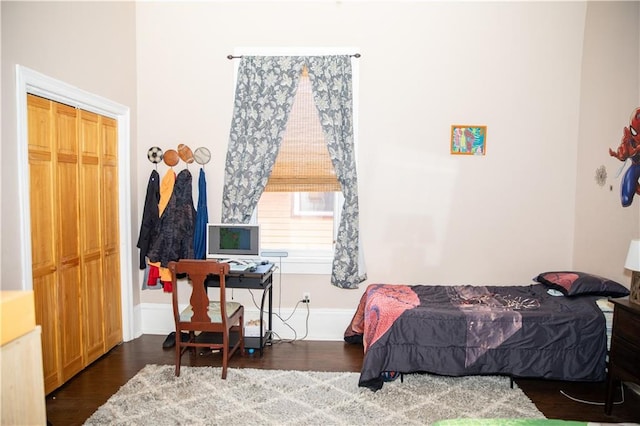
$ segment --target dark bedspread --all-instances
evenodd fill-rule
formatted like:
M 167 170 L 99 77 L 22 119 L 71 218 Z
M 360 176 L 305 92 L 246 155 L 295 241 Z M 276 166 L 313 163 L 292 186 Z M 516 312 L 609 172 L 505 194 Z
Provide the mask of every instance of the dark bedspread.
M 387 371 L 407 373 L 424 372 L 447 375 L 503 374 L 515 377 L 530 377 L 574 381 L 600 381 L 605 379 L 606 333 L 604 316 L 592 296 L 568 297 L 548 296 L 547 288 L 540 284 L 525 286 L 416 286 L 372 284 L 366 290 L 344 337 L 349 343 L 362 342 L 365 352 L 359 385 L 379 390 L 383 384 L 381 373 Z

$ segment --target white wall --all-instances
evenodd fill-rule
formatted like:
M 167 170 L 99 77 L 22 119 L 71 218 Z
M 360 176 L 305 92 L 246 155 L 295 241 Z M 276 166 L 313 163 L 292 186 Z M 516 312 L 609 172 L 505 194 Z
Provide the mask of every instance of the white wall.
M 233 64 L 225 57 L 239 46 L 358 46 L 360 51 L 359 172 L 362 231 L 369 279 L 361 288 L 372 282 L 449 284 L 460 283 L 525 284 L 541 270 L 571 267 L 572 256 L 581 61 L 586 5 L 582 3 L 339 2 L 305 3 L 223 2 L 189 4 L 144 2 L 137 5 L 138 92 L 140 149 L 138 191 L 143 191 L 152 165 L 142 156 L 148 144 L 174 148 L 179 143 L 209 147 L 214 157 L 207 169 L 209 213 L 214 219 L 220 216 L 223 170 L 233 98 Z M 363 290 L 347 291 L 331 287 L 327 276 L 283 276 L 283 299 L 288 307 L 308 289 L 313 293 L 312 307 L 354 308 Z M 455 123 L 488 125 L 488 146 L 485 158 L 449 155 L 449 127 Z M 142 301 L 167 301 L 164 294 L 144 292 Z
M 19 172 L 16 88 L 16 65 L 18 64 L 83 91 L 129 107 L 131 114 L 132 147 L 136 152 L 136 95 L 135 4 L 126 2 L 87 3 L 83 2 L 10 2 L 2 1 L 0 5 L 2 12 L 2 154 L 0 161 L 0 172 L 2 176 L 2 224 L 0 285 L 3 290 L 29 288 L 31 284 L 24 282 L 20 217 L 25 215 L 19 204 Z M 131 223 L 137 223 L 138 184 L 133 184 L 131 190 Z M 132 162 L 133 177 L 137 176 L 135 172 L 136 162 Z M 137 304 L 139 295 L 137 290 L 134 296 Z
M 616 150 L 620 143 L 624 127 L 628 127 L 630 115 L 640 104 L 638 89 L 640 85 L 640 69 L 636 55 L 640 42 L 640 29 L 639 23 L 640 2 L 594 2 L 589 4 L 586 22 L 582 65 L 578 157 L 575 218 L 574 267 L 581 270 L 587 270 L 619 280 L 627 286 L 630 281 L 630 272 L 623 268 L 630 240 L 640 236 L 640 200 L 636 199 L 630 207 L 622 208 L 620 200 L 620 187 L 624 173 L 618 174 L 624 163 L 608 155 L 609 148 Z M 608 178 L 604 186 L 596 185 L 595 170 L 602 166 L 606 167 Z
M 233 63 L 225 57 L 241 46 L 358 46 L 360 54 L 359 161 L 361 220 L 369 280 L 358 290 L 344 291 L 331 286 L 327 275 L 283 275 L 273 300 L 290 309 L 305 290 L 312 293 L 311 309 L 353 311 L 366 285 L 373 282 L 420 284 L 525 284 L 542 270 L 580 267 L 626 279 L 618 261 L 630 239 L 638 236 L 638 203 L 627 210 L 620 208 L 613 179 L 614 191 L 605 191 L 591 183 L 596 165 L 605 164 L 612 173 L 617 160 L 608 158 L 607 148 L 616 146 L 635 99 L 596 87 L 606 83 L 639 94 L 637 51 L 639 19 L 638 2 L 206 2 L 2 3 L 2 288 L 22 278 L 14 265 L 19 264 L 17 187 L 11 179 L 15 169 L 15 112 L 13 68 L 17 62 L 132 108 L 132 241 L 136 241 L 145 190 L 152 166 L 146 159 L 147 148 L 156 145 L 168 150 L 182 143 L 208 147 L 214 156 L 207 166 L 209 213 L 212 220 L 220 217 L 223 169 L 233 98 Z M 449 133 L 451 124 L 487 124 L 487 155 L 481 158 L 449 155 Z M 132 279 L 138 314 L 147 306 L 170 303 L 167 293 L 140 290 L 141 272 Z M 606 119 L 592 109 L 596 105 L 606 105 Z M 86 49 L 93 41 L 102 44 L 101 53 Z M 590 250 L 595 235 L 602 248 Z M 250 303 L 250 299 L 236 291 L 237 299 Z M 322 323 L 311 334 L 321 335 Z M 137 248 L 130 253 L 136 265 Z M 624 55 L 630 44 L 634 53 Z

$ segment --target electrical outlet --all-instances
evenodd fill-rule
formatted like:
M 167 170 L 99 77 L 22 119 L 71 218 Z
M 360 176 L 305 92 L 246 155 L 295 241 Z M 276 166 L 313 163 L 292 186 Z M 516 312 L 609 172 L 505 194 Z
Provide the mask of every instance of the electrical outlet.
M 310 303 L 310 293 L 308 292 L 304 292 L 302 302 L 305 303 Z

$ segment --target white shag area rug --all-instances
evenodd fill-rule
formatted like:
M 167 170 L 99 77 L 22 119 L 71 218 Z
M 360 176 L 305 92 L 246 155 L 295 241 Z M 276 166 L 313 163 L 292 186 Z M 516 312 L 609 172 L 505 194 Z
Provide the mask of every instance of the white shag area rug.
M 181 377 L 174 377 L 174 365 L 147 365 L 115 394 L 86 421 L 86 425 L 367 425 L 375 424 L 423 425 L 450 418 L 529 418 L 544 419 L 543 415 L 518 387 L 510 388 L 509 378 L 498 376 L 449 377 L 421 374 L 405 375 L 403 384 L 398 380 L 386 383 L 378 392 L 358 387 L 359 373 L 293 371 L 250 369 L 228 369 L 227 380 L 221 380 L 221 367 L 181 367 Z

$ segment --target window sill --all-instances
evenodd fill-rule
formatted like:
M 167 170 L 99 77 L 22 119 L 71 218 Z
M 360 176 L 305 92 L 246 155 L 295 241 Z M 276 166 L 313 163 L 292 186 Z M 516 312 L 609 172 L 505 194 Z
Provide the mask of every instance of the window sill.
M 325 256 L 299 256 L 277 257 L 269 257 L 263 256 L 263 260 L 267 260 L 275 264 L 279 269 L 282 274 L 309 274 L 330 275 L 332 266 L 333 258 Z

